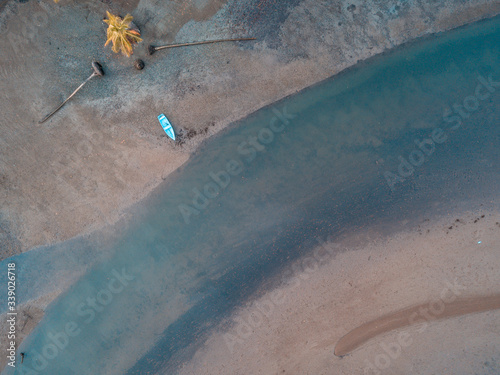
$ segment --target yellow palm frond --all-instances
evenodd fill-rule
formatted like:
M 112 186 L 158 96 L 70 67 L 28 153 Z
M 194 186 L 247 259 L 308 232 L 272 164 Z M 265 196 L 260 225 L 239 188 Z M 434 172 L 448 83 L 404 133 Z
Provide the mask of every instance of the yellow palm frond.
M 128 27 L 132 21 L 133 19 L 133 17 L 129 14 L 127 14 L 123 20 L 122 23 Z
M 112 51 L 116 53 L 121 51 L 124 55 L 129 56 L 133 53 L 133 49 L 132 44 L 142 42 L 139 31 L 128 29 L 133 19 L 133 18 L 129 13 L 122 19 L 121 17 L 113 15 L 109 12 L 107 12 L 107 17 L 109 17 L 103 21 L 108 24 L 106 46 L 111 42 L 113 44 Z

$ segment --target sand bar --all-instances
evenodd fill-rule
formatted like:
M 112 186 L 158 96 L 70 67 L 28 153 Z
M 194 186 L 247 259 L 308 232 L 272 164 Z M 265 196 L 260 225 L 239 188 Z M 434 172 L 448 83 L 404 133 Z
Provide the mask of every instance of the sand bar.
M 423 309 L 428 309 L 432 302 L 428 302 L 384 316 L 372 321 L 363 324 L 351 331 L 339 340 L 335 347 L 335 355 L 340 357 L 348 354 L 361 346 L 369 340 L 373 338 L 393 330 L 411 325 L 419 322 L 426 321 L 423 317 L 416 319 Z M 439 311 L 440 313 L 436 315 L 429 315 L 428 321 L 453 317 L 474 313 L 500 309 L 500 295 L 494 295 L 492 296 L 485 296 L 471 297 L 464 299 L 459 299 L 445 304 L 442 302 L 443 312 Z

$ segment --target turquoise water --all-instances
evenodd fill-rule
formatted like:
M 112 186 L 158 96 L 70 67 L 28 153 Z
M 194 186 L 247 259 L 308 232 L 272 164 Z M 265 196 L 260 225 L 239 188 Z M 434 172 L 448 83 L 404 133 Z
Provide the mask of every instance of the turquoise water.
M 316 239 L 383 222 L 411 221 L 427 212 L 443 214 L 458 201 L 489 201 L 498 194 L 500 178 L 499 156 L 500 46 L 500 17 L 402 48 L 371 60 L 351 70 L 264 109 L 239 122 L 201 148 L 188 163 L 118 225 L 115 236 L 78 240 L 43 249 L 7 260 L 19 263 L 20 279 L 33 280 L 42 272 L 42 281 L 30 284 L 33 291 L 51 279 L 52 271 L 79 269 L 82 275 L 48 310 L 44 319 L 18 350 L 28 353 L 23 365 L 5 374 L 141 374 L 165 371 L 172 374 L 179 363 L 189 359 L 200 340 L 216 325 L 294 259 L 308 253 L 317 243 Z M 30 296 L 29 288 L 24 286 L 24 299 Z

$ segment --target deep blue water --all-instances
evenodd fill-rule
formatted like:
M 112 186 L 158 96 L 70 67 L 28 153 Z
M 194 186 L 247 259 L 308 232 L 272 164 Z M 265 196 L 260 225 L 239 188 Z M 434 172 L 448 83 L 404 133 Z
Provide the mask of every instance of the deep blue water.
M 26 284 L 21 290 L 25 299 L 51 281 L 51 272 L 84 268 L 85 274 L 49 307 L 43 320 L 18 351 L 29 353 L 23 365 L 5 374 L 119 374 L 172 373 L 180 362 L 189 359 L 199 341 L 237 306 L 261 288 L 288 263 L 312 250 L 317 239 L 386 221 L 398 229 L 398 221 L 446 213 L 459 202 L 491 202 L 491 197 L 497 197 L 500 178 L 500 109 L 500 17 L 409 45 L 368 61 L 333 78 L 257 112 L 206 143 L 186 165 L 132 211 L 128 219 L 118 223 L 116 235 L 76 240 L 15 257 L 1 263 L 15 261 Z M 86 269 L 97 255 L 96 265 Z

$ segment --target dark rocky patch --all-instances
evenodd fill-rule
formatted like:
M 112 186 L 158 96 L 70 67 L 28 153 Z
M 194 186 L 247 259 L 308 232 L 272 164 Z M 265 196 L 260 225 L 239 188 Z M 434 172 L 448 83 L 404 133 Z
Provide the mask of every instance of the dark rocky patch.
M 280 27 L 286 20 L 290 14 L 290 10 L 299 5 L 302 0 L 290 0 L 286 1 L 274 0 L 254 0 L 249 4 L 241 5 L 243 4 L 232 3 L 228 5 L 230 14 L 234 16 L 234 23 L 239 26 L 237 28 L 246 32 L 246 36 L 256 37 L 258 41 L 265 41 L 270 48 L 276 48 L 280 46 Z M 240 44 L 244 48 L 252 48 L 252 43 L 244 44 Z

